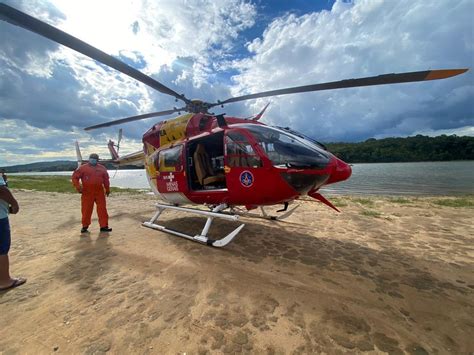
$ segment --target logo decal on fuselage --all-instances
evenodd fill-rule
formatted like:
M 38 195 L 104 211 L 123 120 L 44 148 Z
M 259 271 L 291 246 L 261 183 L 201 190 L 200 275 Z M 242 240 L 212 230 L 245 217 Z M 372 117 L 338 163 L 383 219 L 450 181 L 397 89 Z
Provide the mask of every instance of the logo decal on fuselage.
M 166 182 L 166 188 L 168 192 L 177 191 L 179 191 L 178 182 L 176 181 L 174 181 L 175 176 L 174 175 L 172 171 L 171 173 L 166 176 L 162 176 L 164 180 L 168 180 L 168 182 Z
M 163 177 L 163 179 L 168 180 L 171 182 L 173 182 L 174 178 L 175 177 L 173 173 L 172 172 L 168 175 Z
M 168 192 L 177 191 L 179 191 L 178 182 L 167 182 L 166 184 L 166 188 Z
M 241 184 L 245 187 L 249 187 L 253 185 L 254 179 L 253 175 L 251 172 L 247 171 L 243 171 L 240 175 L 240 180 Z

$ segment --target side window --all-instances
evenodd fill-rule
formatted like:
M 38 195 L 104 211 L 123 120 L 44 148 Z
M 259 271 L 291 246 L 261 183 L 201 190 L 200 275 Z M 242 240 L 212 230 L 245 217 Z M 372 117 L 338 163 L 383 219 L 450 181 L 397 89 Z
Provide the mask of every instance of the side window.
M 158 159 L 155 160 L 155 165 L 157 169 L 161 172 L 177 172 L 182 171 L 183 167 L 182 166 L 182 152 L 183 146 L 179 145 L 174 147 L 160 151 L 158 155 Z
M 259 156 L 255 152 L 251 145 L 246 136 L 239 132 L 230 132 L 225 136 L 226 148 L 226 153 L 227 165 L 230 167 L 253 167 L 255 168 L 263 166 Z

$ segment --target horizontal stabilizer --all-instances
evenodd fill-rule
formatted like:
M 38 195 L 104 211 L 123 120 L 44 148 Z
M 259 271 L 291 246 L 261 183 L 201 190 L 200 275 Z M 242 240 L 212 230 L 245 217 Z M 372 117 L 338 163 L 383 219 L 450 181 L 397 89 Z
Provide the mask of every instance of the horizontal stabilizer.
M 145 156 L 144 152 L 141 150 L 136 152 L 122 156 L 121 156 L 117 159 L 111 160 L 110 162 L 118 166 L 127 165 L 142 165 L 144 164 Z
M 144 164 L 145 156 L 144 152 L 141 150 L 120 157 L 117 155 L 116 159 L 99 159 L 99 163 L 103 164 L 108 163 L 112 164 L 118 167 L 118 166 L 131 165 L 140 166 Z M 83 164 L 88 162 L 88 160 L 83 160 L 79 145 L 79 144 L 76 140 L 75 145 L 76 152 L 78 167 L 79 167 Z

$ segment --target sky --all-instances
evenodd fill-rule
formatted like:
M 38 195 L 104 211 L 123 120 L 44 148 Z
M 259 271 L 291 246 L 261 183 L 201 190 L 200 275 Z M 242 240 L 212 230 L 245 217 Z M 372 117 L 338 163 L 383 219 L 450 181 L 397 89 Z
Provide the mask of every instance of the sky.
M 270 105 L 261 121 L 268 124 L 291 127 L 323 142 L 347 141 L 352 142 L 375 138 L 449 134 L 474 136 L 474 26 L 472 22 L 474 0 L 398 0 L 292 0 L 128 0 L 74 1 L 6 0 L 7 4 L 38 18 L 112 55 L 189 98 L 198 98 L 209 102 L 261 91 L 390 73 L 452 68 L 471 68 L 466 74 L 445 80 L 337 90 L 280 96 L 230 104 L 213 112 L 245 118 L 257 113 L 270 101 Z M 95 151 L 107 158 L 106 142 L 116 137 L 119 127 L 125 131 L 120 153 L 129 153 L 141 149 L 142 134 L 159 120 L 173 117 L 153 118 L 85 133 L 84 127 L 133 115 L 169 109 L 181 103 L 89 58 L 19 27 L 0 21 L 0 166 L 52 160 L 75 159 L 74 141 L 78 140 L 85 155 Z

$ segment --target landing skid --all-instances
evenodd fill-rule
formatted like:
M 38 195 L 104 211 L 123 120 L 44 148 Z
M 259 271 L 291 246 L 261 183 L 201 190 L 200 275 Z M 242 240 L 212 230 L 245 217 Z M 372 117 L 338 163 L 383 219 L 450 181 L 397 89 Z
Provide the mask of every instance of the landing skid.
M 220 213 L 229 207 L 225 204 L 220 204 L 210 211 L 206 211 L 190 208 L 181 207 L 162 204 L 156 204 L 157 211 L 150 221 L 142 223 L 143 226 L 165 232 L 191 240 L 197 242 L 217 247 L 224 247 L 232 241 L 246 224 L 242 224 L 226 236 L 218 240 L 209 239 L 207 236 L 213 220 L 215 218 L 220 218 L 233 221 L 236 221 L 240 218 L 234 214 L 230 214 Z M 167 209 L 207 216 L 207 221 L 201 233 L 194 236 L 177 231 L 155 223 L 158 219 L 163 211 L 167 210 Z
M 268 215 L 263 206 L 260 207 L 261 212 L 261 216 L 260 214 L 252 213 L 236 207 L 231 208 L 231 212 L 238 215 L 248 217 L 256 218 L 260 218 L 270 220 L 282 220 L 287 218 L 300 206 L 298 205 L 297 205 L 287 211 L 283 214 L 276 216 Z

